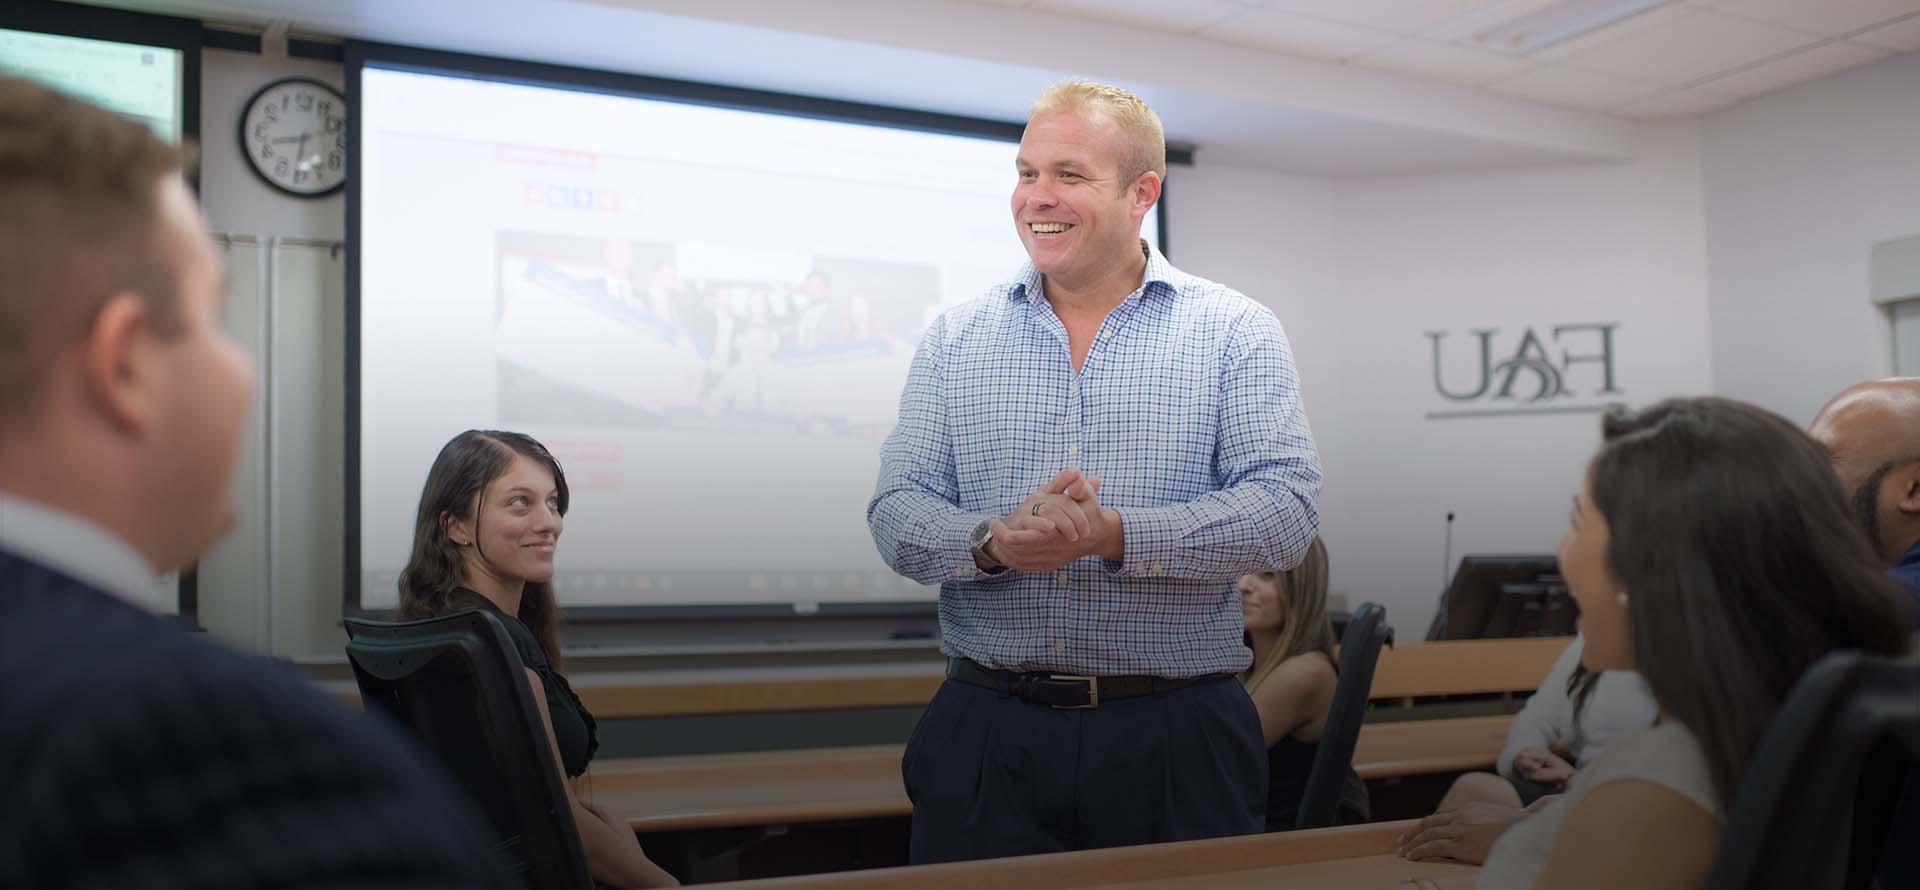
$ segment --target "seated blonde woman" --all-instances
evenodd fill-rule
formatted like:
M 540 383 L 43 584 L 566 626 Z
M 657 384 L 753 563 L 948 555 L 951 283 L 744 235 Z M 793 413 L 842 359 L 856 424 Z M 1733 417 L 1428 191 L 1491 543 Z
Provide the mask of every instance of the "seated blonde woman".
M 1292 570 L 1246 574 L 1238 580 L 1247 637 L 1254 660 L 1242 679 L 1259 715 L 1269 762 L 1269 778 L 1266 831 L 1292 829 L 1322 735 L 1337 682 L 1334 654 L 1334 635 L 1326 610 L 1328 567 L 1325 546 L 1315 538 L 1301 564 Z M 1369 807 L 1365 786 L 1350 769 L 1337 821 L 1341 823 L 1366 822 Z
M 1794 683 L 1819 657 L 1840 648 L 1895 655 L 1909 646 L 1898 606 L 1905 594 L 1880 571 L 1866 538 L 1849 519 L 1848 505 L 1823 451 L 1791 423 L 1763 409 L 1719 398 L 1671 399 L 1639 412 L 1610 414 L 1603 423 L 1604 443 L 1583 479 L 1559 553 L 1561 570 L 1581 610 L 1582 664 L 1594 671 L 1635 670 L 1645 679 L 1658 705 L 1657 725 L 1614 741 L 1572 780 L 1563 798 L 1520 821 L 1499 838 L 1477 876 L 1404 882 L 1401 886 L 1444 890 L 1476 884 L 1489 890 L 1699 890 L 1715 860 L 1727 808 L 1769 723 Z

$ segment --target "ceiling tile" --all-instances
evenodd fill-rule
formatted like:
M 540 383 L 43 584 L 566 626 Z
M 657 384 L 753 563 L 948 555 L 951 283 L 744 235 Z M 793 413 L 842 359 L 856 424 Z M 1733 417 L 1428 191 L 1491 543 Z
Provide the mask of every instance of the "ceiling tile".
M 1622 42 L 1645 32 L 1657 29 L 1691 14 L 1686 8 L 1674 3 L 1669 3 L 1640 13 L 1610 25 L 1535 52 L 1530 56 L 1540 61 L 1558 62 L 1601 46 Z
M 1427 39 L 1442 42 L 1453 41 L 1467 42 L 1473 35 L 1507 23 L 1557 2 L 1559 0 L 1495 0 L 1493 2 L 1437 24 L 1421 34 Z
M 1066 15 L 1152 29 L 1188 33 L 1237 14 L 1243 7 L 1231 0 L 1182 0 L 1174 4 L 1161 0 L 1036 0 L 1031 8 Z
M 1403 35 L 1419 34 L 1441 23 L 1478 9 L 1493 6 L 1497 0 L 1366 0 L 1360 3 L 1353 0 L 1255 0 L 1250 4 L 1278 11 L 1298 13 L 1326 20 L 1367 27 Z
M 1518 74 L 1535 64 L 1525 59 L 1479 49 L 1415 38 L 1409 38 L 1355 58 L 1351 62 L 1357 66 L 1462 84 L 1476 85 Z
M 1920 16 L 1910 18 L 1863 33 L 1851 38 L 1852 41 L 1876 46 L 1905 51 L 1920 51 Z
M 1595 71 L 1650 80 L 1676 86 L 1685 85 L 1820 41 L 1818 37 L 1772 25 L 1701 11 L 1689 10 L 1670 20 L 1625 39 L 1602 45 L 1565 58 L 1562 63 Z
M 1387 32 L 1290 13 L 1260 9 L 1249 9 L 1240 15 L 1203 29 L 1199 34 L 1212 39 L 1260 49 L 1329 60 L 1345 59 L 1394 43 L 1399 38 Z
M 1813 80 L 1885 57 L 1889 52 L 1842 41 L 1835 41 L 1699 84 L 1702 88 L 1718 92 L 1746 97 L 1767 93 L 1795 84 Z
M 1691 90 L 1667 90 L 1630 102 L 1618 109 L 1619 113 L 1632 117 L 1644 119 L 1668 119 L 1692 117 L 1735 104 L 1742 100 L 1738 98 Z
M 1660 90 L 1659 85 L 1594 72 L 1551 66 L 1544 66 L 1492 84 L 1487 89 L 1560 105 L 1592 110 L 1608 110 Z
M 1920 12 L 1920 0 L 1702 0 L 1700 5 L 1742 16 L 1827 36 L 1839 36 Z

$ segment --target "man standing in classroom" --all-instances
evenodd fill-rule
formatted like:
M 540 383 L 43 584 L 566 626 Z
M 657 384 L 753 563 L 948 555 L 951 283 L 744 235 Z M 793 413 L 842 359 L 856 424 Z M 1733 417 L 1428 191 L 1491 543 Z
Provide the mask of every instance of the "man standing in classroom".
M 1162 124 L 1139 97 L 1113 86 L 1070 80 L 1048 89 L 1033 106 L 1018 152 L 1011 216 L 1030 261 L 1016 277 L 936 319 L 921 342 L 901 398 L 898 426 L 885 442 L 868 520 L 879 551 L 896 572 L 940 588 L 939 615 L 949 675 L 916 727 L 903 760 L 903 777 L 914 806 L 910 859 L 916 863 L 1050 852 L 1259 832 L 1267 796 L 1266 754 L 1257 713 L 1234 675 L 1249 663 L 1233 579 L 1246 572 L 1294 566 L 1315 537 L 1321 474 L 1288 342 L 1273 312 L 1233 290 L 1176 269 L 1139 232 L 1160 196 L 1166 169 Z

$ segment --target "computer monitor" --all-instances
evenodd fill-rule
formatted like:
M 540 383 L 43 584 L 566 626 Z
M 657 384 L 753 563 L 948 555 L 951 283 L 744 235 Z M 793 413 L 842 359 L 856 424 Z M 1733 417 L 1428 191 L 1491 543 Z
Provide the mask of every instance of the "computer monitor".
M 1572 635 L 1578 611 L 1558 570 L 1557 558 L 1551 555 L 1489 556 L 1472 554 L 1463 558 L 1443 596 L 1427 639 L 1431 640 Z

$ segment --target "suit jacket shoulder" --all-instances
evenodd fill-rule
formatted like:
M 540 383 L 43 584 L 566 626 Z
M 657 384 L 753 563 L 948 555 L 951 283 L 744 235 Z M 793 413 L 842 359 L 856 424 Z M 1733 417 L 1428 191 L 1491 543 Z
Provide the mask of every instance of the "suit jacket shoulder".
M 292 672 L 267 660 L 240 655 L 45 567 L 0 552 L 0 807 L 0 887 L 500 887 L 488 833 L 443 775 L 393 729 L 329 700 Z

